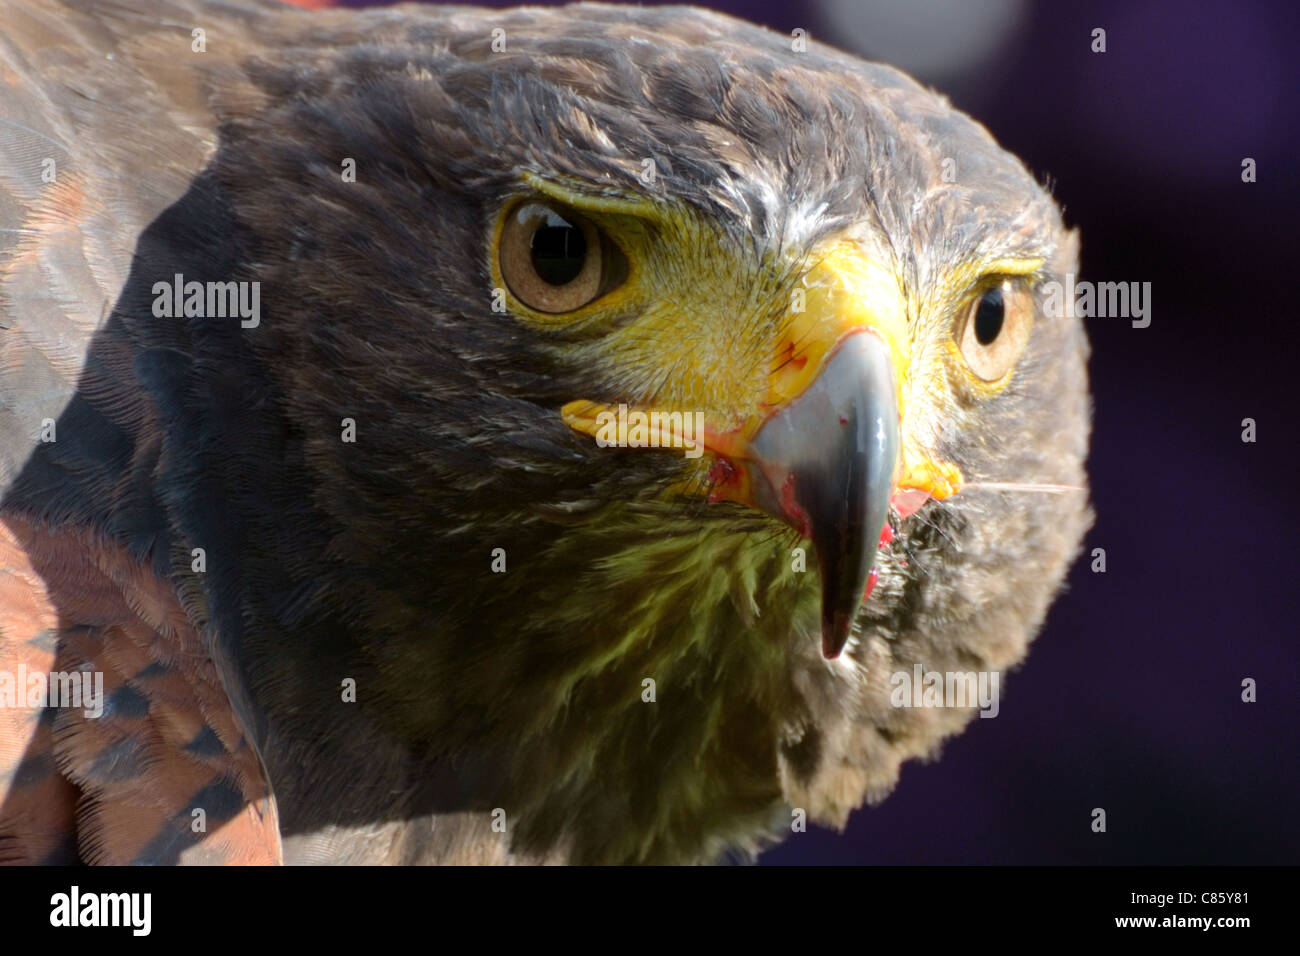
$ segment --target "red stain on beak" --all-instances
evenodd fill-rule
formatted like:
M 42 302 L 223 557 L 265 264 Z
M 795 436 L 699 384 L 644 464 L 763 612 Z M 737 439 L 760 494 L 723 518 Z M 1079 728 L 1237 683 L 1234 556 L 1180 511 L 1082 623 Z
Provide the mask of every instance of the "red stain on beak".
M 782 485 L 780 494 L 781 502 L 781 507 L 790 520 L 791 525 L 797 530 L 801 537 L 811 537 L 811 522 L 806 511 L 799 503 L 796 498 L 795 477 L 793 473 L 789 473 Z

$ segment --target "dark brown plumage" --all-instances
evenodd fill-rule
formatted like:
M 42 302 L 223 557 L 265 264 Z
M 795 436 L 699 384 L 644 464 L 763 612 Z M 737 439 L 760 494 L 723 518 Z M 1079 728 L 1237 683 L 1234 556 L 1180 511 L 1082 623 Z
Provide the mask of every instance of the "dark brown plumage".
M 103 717 L 0 711 L 0 859 L 113 861 L 276 860 L 303 861 L 701 861 L 754 850 L 788 830 L 791 806 L 833 826 L 892 787 L 902 760 L 932 752 L 972 711 L 889 706 L 891 672 L 1006 669 L 1022 658 L 1088 522 L 1085 496 L 963 491 L 903 519 L 875 562 L 881 576 L 839 660 L 822 658 L 817 575 L 791 572 L 798 534 L 759 511 L 681 491 L 707 482 L 715 458 L 598 447 L 560 414 L 574 400 L 701 409 L 707 421 L 731 421 L 763 403 L 791 297 L 831 242 L 849 243 L 873 268 L 868 305 L 893 315 L 904 460 L 951 464 L 967 481 L 1082 484 L 1087 438 L 1086 345 L 1078 322 L 1038 315 L 1020 361 L 996 386 L 975 380 L 950 345 L 970 297 L 993 263 L 1034 263 L 1024 294 L 1075 268 L 1075 246 L 1049 196 L 978 126 L 897 72 L 820 47 L 794 54 L 787 38 L 690 8 L 479 11 L 460 8 L 324 13 L 229 3 L 94 4 L 0 4 L 0 536 L 0 663 L 103 669 L 110 698 Z M 494 224 L 504 209 L 542 189 L 566 194 L 633 254 L 629 292 L 569 321 L 494 306 Z M 260 321 L 156 315 L 156 286 L 175 277 L 260 283 Z M 608 210 L 613 200 L 644 201 L 645 213 Z M 957 159 L 956 182 L 941 177 L 944 157 Z

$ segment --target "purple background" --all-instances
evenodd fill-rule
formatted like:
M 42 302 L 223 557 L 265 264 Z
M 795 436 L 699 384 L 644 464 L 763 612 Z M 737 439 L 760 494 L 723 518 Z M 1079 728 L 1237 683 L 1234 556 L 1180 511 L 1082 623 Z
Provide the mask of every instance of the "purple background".
M 1295 428 L 1298 358 L 1294 294 L 1283 290 L 1296 277 L 1296 115 L 1298 20 L 1294 2 L 1117 2 L 1026 4 L 996 54 L 973 67 L 910 71 L 948 94 L 1053 186 L 1071 224 L 1081 228 L 1084 279 L 1152 282 L 1152 325 L 1136 330 L 1124 319 L 1090 319 L 1096 416 L 1090 468 L 1097 522 L 1085 546 L 1106 548 L 1108 572 L 1095 575 L 1080 561 L 1024 666 L 1004 682 L 1001 713 L 948 742 L 939 762 L 905 765 L 898 788 L 882 806 L 854 814 L 845 836 L 814 828 L 765 855 L 768 863 L 1300 863 L 1300 774 L 1296 759 L 1300 712 L 1294 618 Z M 708 4 L 786 32 L 802 26 L 817 40 L 861 50 L 868 45 L 836 31 L 818 3 L 723 0 Z M 881 21 L 866 1 L 855 13 L 865 35 Z M 1107 810 L 1108 833 L 1090 832 L 1093 807 Z M 1258 182 L 1241 183 L 1242 158 L 1257 159 Z M 1245 416 L 1258 421 L 1258 443 L 1239 440 Z M 1107 30 L 1107 53 L 1090 52 L 1093 28 Z M 1245 676 L 1258 682 L 1258 703 L 1240 701 Z M 955 26 L 942 14 L 929 29 L 949 37 Z M 867 55 L 897 62 L 885 49 Z

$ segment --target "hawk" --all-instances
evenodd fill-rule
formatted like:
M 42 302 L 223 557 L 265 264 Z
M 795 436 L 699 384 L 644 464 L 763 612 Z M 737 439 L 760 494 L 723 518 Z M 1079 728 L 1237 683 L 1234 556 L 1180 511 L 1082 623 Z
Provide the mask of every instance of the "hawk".
M 1076 269 L 1077 243 L 1050 194 L 978 124 L 897 70 L 701 9 L 579 5 L 553 9 L 404 8 L 313 12 L 240 0 L 0 1 L 0 860 L 29 863 L 520 862 L 669 863 L 751 858 L 805 818 L 834 827 L 894 787 L 902 761 L 927 755 L 974 716 L 973 706 L 899 706 L 897 674 L 999 674 L 1021 661 L 1088 528 L 1086 339 L 1080 322 L 1045 308 L 1045 289 Z

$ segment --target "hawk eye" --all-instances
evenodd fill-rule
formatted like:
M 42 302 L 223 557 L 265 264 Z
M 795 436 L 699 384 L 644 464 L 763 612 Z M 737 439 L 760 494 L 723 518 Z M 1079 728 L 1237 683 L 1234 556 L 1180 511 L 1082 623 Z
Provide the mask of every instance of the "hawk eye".
M 1022 283 L 1012 279 L 1004 279 L 994 286 L 986 288 L 967 308 L 961 318 L 956 337 L 961 352 L 971 370 L 982 380 L 990 382 L 1003 378 L 1014 365 L 1027 343 L 1033 322 L 1034 304 L 1032 294 Z
M 528 308 L 541 312 L 555 314 L 575 311 L 621 284 L 627 273 L 626 262 L 618 248 L 588 220 L 570 209 L 551 203 L 526 201 L 509 211 L 502 227 L 498 259 L 502 276 L 513 295 Z

